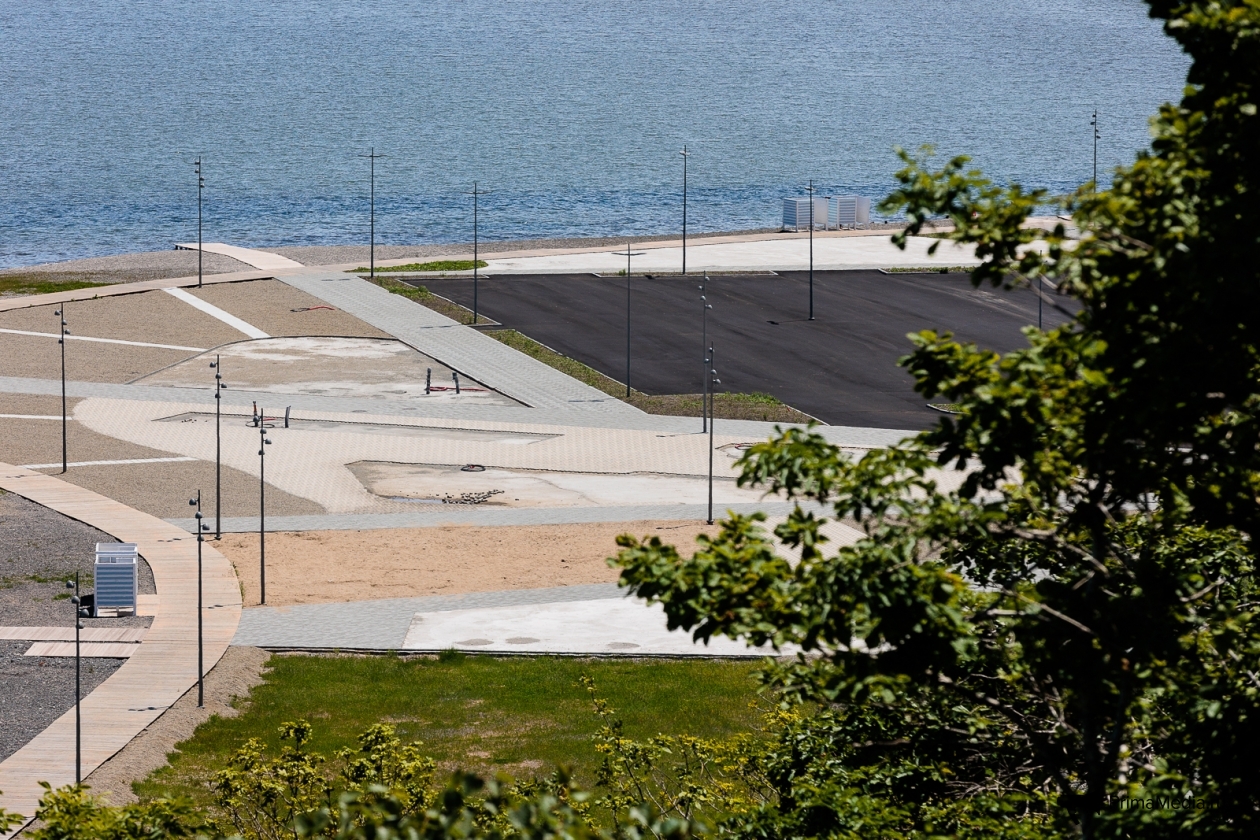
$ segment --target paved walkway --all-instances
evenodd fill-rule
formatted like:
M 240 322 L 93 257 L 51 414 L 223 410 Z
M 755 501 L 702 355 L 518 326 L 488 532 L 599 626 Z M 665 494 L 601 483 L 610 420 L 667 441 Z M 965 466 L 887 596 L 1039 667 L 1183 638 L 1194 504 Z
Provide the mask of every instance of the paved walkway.
M 178 287 L 194 287 L 198 285 L 198 277 L 191 276 L 115 284 L 39 295 L 0 298 L 0 312 L 61 303 L 88 300 L 96 298 L 118 296 Z M 271 278 L 271 273 L 259 271 L 242 271 L 209 275 L 203 277 L 204 285 L 209 285 Z
M 0 463 L 0 487 L 106 532 L 122 542 L 134 542 L 152 570 L 159 600 L 154 621 L 134 653 L 117 672 L 82 700 L 82 777 L 104 763 L 158 717 L 196 682 L 197 623 L 196 543 L 185 531 L 109 499 L 47 475 Z M 75 715 L 72 709 L 0 765 L 0 808 L 31 817 L 43 792 L 38 782 L 47 780 L 54 788 L 73 783 L 75 772 Z M 217 663 L 235 632 L 241 615 L 240 589 L 230 563 L 208 544 L 203 545 L 204 629 L 204 667 L 208 671 Z
M 416 613 L 622 598 L 625 593 L 614 584 L 593 584 L 543 589 L 499 591 L 456 595 L 325 604 L 299 605 L 279 608 L 261 607 L 244 611 L 233 644 L 283 649 L 397 650 L 402 648 Z
M 640 412 L 613 415 L 597 412 L 584 412 L 562 409 L 535 409 L 510 406 L 473 406 L 427 404 L 420 400 L 396 399 L 384 400 L 227 390 L 222 393 L 223 407 L 250 409 L 255 401 L 277 407 L 292 405 L 294 410 L 400 418 L 419 418 L 456 421 L 471 428 L 515 424 L 523 427 L 556 426 L 653 431 L 662 434 L 698 434 L 700 418 L 651 415 Z M 172 403 L 187 406 L 184 410 L 214 408 L 211 389 L 200 389 L 71 381 L 67 387 L 69 397 L 97 397 L 113 400 Z M 821 426 L 817 431 L 838 445 L 858 447 L 880 447 L 892 445 L 917 432 L 904 430 L 841 426 Z M 60 395 L 60 380 L 0 376 L 0 393 Z M 719 432 L 758 441 L 769 436 L 777 424 L 762 421 L 717 420 Z
M 871 269 L 898 267 L 921 267 L 930 268 L 979 264 L 973 246 L 963 246 L 929 237 L 911 237 L 904 251 L 890 243 L 891 230 L 881 236 L 841 237 L 815 235 L 813 242 L 813 265 L 816 270 Z M 807 269 L 810 264 L 810 243 L 808 236 L 751 241 L 688 245 L 686 257 L 688 272 L 715 271 L 774 271 Z M 587 272 L 613 274 L 626 269 L 625 245 L 596 252 L 512 258 L 490 257 L 484 271 L 486 275 L 569 273 Z M 682 265 L 682 247 L 643 248 L 632 245 L 631 272 L 680 272 Z M 935 254 L 927 253 L 933 245 L 939 246 Z
M 297 516 L 266 516 L 267 531 L 371 530 L 405 528 L 443 527 L 455 525 L 480 526 L 512 526 L 646 521 L 650 520 L 691 521 L 706 519 L 708 505 L 700 504 L 630 505 L 591 507 L 515 508 L 463 505 L 423 505 L 428 509 L 410 513 L 301 515 Z M 719 517 L 730 511 L 747 515 L 759 511 L 771 516 L 789 514 L 792 504 L 772 501 L 758 504 L 715 504 L 714 513 Z M 222 521 L 224 533 L 254 533 L 258 531 L 258 517 L 225 517 Z M 192 532 L 194 519 L 166 519 L 171 525 Z M 802 507 L 824 513 L 823 508 L 806 502 Z
M 202 242 L 201 251 L 224 255 L 261 270 L 273 271 L 301 267 L 301 263 L 274 253 L 231 245 L 223 243 L 206 243 Z M 198 250 L 198 244 L 194 243 L 178 243 L 175 247 L 182 250 Z
M 456 649 L 479 653 L 540 655 L 759 657 L 775 653 L 771 648 L 756 649 L 726 638 L 714 639 L 708 645 L 694 642 L 688 632 L 667 630 L 663 608 L 629 597 L 617 584 L 591 584 L 578 586 L 359 602 L 292 606 L 284 608 L 254 608 L 245 611 L 233 644 L 276 650 L 407 651 L 428 652 Z
M 417 350 L 530 407 L 637 419 L 643 412 L 572 378 L 471 328 L 359 278 L 342 273 L 308 269 L 299 271 L 277 273 L 279 279 L 401 340 Z

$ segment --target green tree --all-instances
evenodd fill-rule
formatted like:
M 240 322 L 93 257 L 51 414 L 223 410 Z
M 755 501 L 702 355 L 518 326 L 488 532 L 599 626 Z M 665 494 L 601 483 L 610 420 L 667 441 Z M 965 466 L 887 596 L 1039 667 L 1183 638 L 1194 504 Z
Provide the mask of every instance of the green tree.
M 784 559 L 754 518 L 733 516 L 688 559 L 658 540 L 621 539 L 624 584 L 663 605 L 673 627 L 800 647 L 810 654 L 771 669 L 769 681 L 822 711 L 788 731 L 767 760 L 779 799 L 729 820 L 723 829 L 741 836 L 905 836 L 1254 837 L 1260 820 L 1253 746 L 1260 743 L 1260 639 L 1254 541 L 1260 521 L 1260 172 L 1260 4 L 1256 0 L 1179 4 L 1150 0 L 1151 11 L 1193 59 L 1184 98 L 1152 119 L 1153 143 L 1102 192 L 1089 185 L 1061 202 L 1080 230 L 1079 240 L 1023 226 L 1035 209 L 1053 201 L 1042 192 L 993 185 L 959 156 L 933 171 L 929 151 L 906 161 L 884 210 L 905 212 L 911 222 L 898 243 L 941 215 L 954 222 L 953 241 L 974 245 L 985 263 L 972 275 L 977 284 L 1045 287 L 1080 304 L 1068 324 L 1046 332 L 1027 329 L 1028 348 L 1002 355 L 929 332 L 912 336 L 913 350 L 903 361 L 921 394 L 959 404 L 960 413 L 898 447 L 851 460 L 813 431 L 790 430 L 746 453 L 740 481 L 813 503 L 863 530 L 862 540 L 829 554 L 814 507 L 800 505 L 775 533 L 797 556 Z

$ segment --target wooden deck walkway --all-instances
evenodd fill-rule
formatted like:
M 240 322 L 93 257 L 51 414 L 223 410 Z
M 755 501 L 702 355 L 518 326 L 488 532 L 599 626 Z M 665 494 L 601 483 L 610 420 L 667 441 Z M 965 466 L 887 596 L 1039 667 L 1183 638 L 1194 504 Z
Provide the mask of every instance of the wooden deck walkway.
M 158 608 L 151 627 L 126 663 L 82 701 L 82 777 L 104 763 L 165 711 L 196 682 L 197 622 L 196 540 L 192 535 L 159 519 L 92 492 L 44 474 L 0 463 L 0 487 L 106 532 L 121 542 L 134 542 L 152 570 L 158 594 Z M 0 765 L 0 807 L 32 818 L 42 791 L 38 782 L 47 781 L 55 788 L 73 783 L 75 770 L 75 719 L 73 708 Z M 204 665 L 208 672 L 226 651 L 242 614 L 240 588 L 231 564 L 207 542 L 203 545 Z
M 12 310 L 99 298 L 184 287 L 195 287 L 199 280 L 194 276 L 122 283 L 37 295 L 18 296 L 0 299 L 0 312 Z M 254 270 L 215 274 L 203 276 L 203 285 L 272 278 L 272 273 Z

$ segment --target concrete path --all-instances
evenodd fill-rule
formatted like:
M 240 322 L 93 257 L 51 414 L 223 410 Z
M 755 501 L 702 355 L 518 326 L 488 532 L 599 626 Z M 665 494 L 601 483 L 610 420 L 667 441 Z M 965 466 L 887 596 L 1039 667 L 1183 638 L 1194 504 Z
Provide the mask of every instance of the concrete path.
M 424 505 L 428 509 L 413 513 L 301 515 L 297 516 L 266 516 L 268 532 L 292 531 L 357 530 L 440 527 L 455 525 L 480 526 L 509 526 L 622 522 L 654 520 L 693 521 L 707 518 L 707 506 L 703 504 L 657 505 L 545 508 L 512 508 L 454 505 Z M 788 503 L 771 501 L 767 503 L 714 505 L 715 515 L 721 517 L 728 511 L 747 515 L 759 511 L 771 516 L 786 515 L 793 507 Z M 224 533 L 257 533 L 259 524 L 258 517 L 225 517 L 222 521 Z M 166 519 L 171 524 L 192 533 L 194 519 Z M 824 513 L 821 507 L 806 503 L 802 507 Z
M 110 534 L 120 541 L 138 543 L 140 555 L 151 565 L 158 596 L 155 620 L 128 660 L 117 672 L 82 700 L 82 777 L 101 765 L 156 719 L 196 682 L 197 642 L 197 609 L 196 542 L 184 531 L 117 502 L 47 475 L 0 463 L 0 487 Z M 75 717 L 73 709 L 0 764 L 0 807 L 32 818 L 43 790 L 38 783 L 45 780 L 55 788 L 75 782 Z M 207 543 L 203 555 L 204 619 L 204 667 L 208 671 L 218 662 L 236 630 L 241 612 L 240 588 L 230 563 Z
M 442 611 L 419 611 L 414 615 L 402 648 L 409 651 L 437 652 L 448 649 L 504 655 L 534 654 L 539 655 L 757 657 L 776 654 L 772 647 L 754 648 L 742 642 L 718 636 L 707 643 L 694 641 L 689 632 L 668 629 L 663 607 L 628 598 L 614 600 L 590 600 L 520 606 L 504 606 Z
M 235 246 L 223 243 L 202 243 L 200 250 L 223 255 L 261 270 L 274 271 L 302 267 L 301 263 L 271 252 Z M 198 251 L 198 243 L 176 243 L 176 249 Z
M 704 656 L 757 657 L 774 654 L 770 648 L 756 649 L 728 639 L 715 639 L 707 645 L 694 642 L 688 633 L 667 630 L 663 609 L 629 597 L 617 584 L 593 584 L 543 589 L 499 591 L 458 595 L 245 610 L 234 643 L 276 650 L 411 651 L 435 652 L 451 648 L 481 653 L 622 656 Z
M 469 327 L 357 277 L 338 272 L 305 270 L 278 274 L 277 278 L 401 340 L 417 350 L 530 407 L 632 418 L 641 417 L 643 412 L 572 378 Z
M 813 262 L 815 270 L 874 269 L 896 267 L 942 267 L 979 264 L 973 246 L 963 246 L 929 237 L 911 237 L 904 252 L 891 243 L 889 231 L 883 236 L 841 237 L 815 235 L 813 242 Z M 760 271 L 803 270 L 810 265 L 810 240 L 799 238 L 689 245 L 687 249 L 687 268 L 689 273 L 707 271 Z M 626 269 L 625 245 L 599 252 L 511 258 L 491 258 L 483 272 L 488 275 L 515 274 L 579 273 L 584 272 L 613 274 Z M 630 251 L 642 253 L 631 257 L 630 265 L 632 273 L 653 272 L 680 272 L 682 265 L 682 247 L 643 248 L 633 245 Z M 938 246 L 935 254 L 927 253 L 933 245 Z
M 299 605 L 280 608 L 258 607 L 243 611 L 240 625 L 232 644 L 278 649 L 398 650 L 402 648 L 416 613 L 622 598 L 624 594 L 615 584 L 591 584 L 543 589 L 501 591 L 455 595 L 326 604 Z
M 198 285 L 198 277 L 193 276 L 114 284 L 40 295 L 20 296 L 0 299 L 0 312 L 70 302 L 125 295 L 177 287 L 194 287 Z M 256 271 L 243 271 L 205 275 L 203 279 L 205 285 L 271 278 L 271 273 Z
M 699 418 L 639 414 L 610 416 L 596 413 L 497 406 L 426 405 L 417 400 L 370 400 L 307 395 L 269 395 L 263 392 L 227 391 L 222 396 L 225 413 L 230 406 L 248 411 L 255 401 L 279 407 L 291 405 L 297 410 L 335 414 L 364 414 L 381 418 L 421 418 L 438 421 L 457 421 L 460 426 L 476 428 L 515 424 L 532 431 L 534 425 L 614 429 L 635 429 L 671 435 L 699 434 Z M 182 410 L 213 410 L 212 390 L 72 381 L 66 386 L 69 397 L 99 397 L 107 400 L 169 403 L 183 406 Z M 891 446 L 917 432 L 905 430 L 842 426 L 819 426 L 816 431 L 837 445 L 870 448 Z M 39 395 L 60 395 L 60 380 L 0 376 L 0 392 Z M 766 439 L 776 426 L 790 427 L 794 424 L 718 419 L 719 432 L 752 440 Z

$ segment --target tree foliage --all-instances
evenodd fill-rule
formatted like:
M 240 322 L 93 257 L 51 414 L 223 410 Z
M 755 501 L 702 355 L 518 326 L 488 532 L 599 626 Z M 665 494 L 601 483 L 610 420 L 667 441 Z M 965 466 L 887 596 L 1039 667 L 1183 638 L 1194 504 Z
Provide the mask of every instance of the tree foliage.
M 934 171 L 929 153 L 908 155 L 885 211 L 904 211 L 911 222 L 897 243 L 942 215 L 954 222 L 950 240 L 975 246 L 983 261 L 973 282 L 1049 289 L 1080 302 L 1079 312 L 1057 330 L 1026 329 L 1028 347 L 1002 355 L 930 332 L 913 335 L 913 351 L 902 360 L 922 395 L 955 403 L 960 413 L 895 448 L 851 460 L 813 430 L 790 430 L 750 450 L 742 460 L 741 483 L 824 506 L 827 518 L 802 505 L 774 532 L 793 556 L 783 557 L 756 517 L 733 516 L 688 559 L 668 545 L 622 538 L 623 583 L 663 605 L 673 627 L 798 647 L 808 654 L 772 670 L 770 682 L 822 711 L 799 724 L 799 749 L 781 762 L 779 800 L 731 819 L 723 829 L 738 836 L 925 836 L 1246 837 L 1257 832 L 1256 768 L 1249 749 L 1260 742 L 1260 641 L 1254 540 L 1260 521 L 1260 120 L 1255 102 L 1260 65 L 1260 3 L 1150 3 L 1194 61 L 1184 98 L 1153 119 L 1153 145 L 1101 192 L 1088 185 L 1060 202 L 1080 231 L 1078 240 L 1023 224 L 1048 196 L 993 184 L 958 156 Z M 850 522 L 863 532 L 857 543 L 829 552 L 819 529 L 828 517 Z

